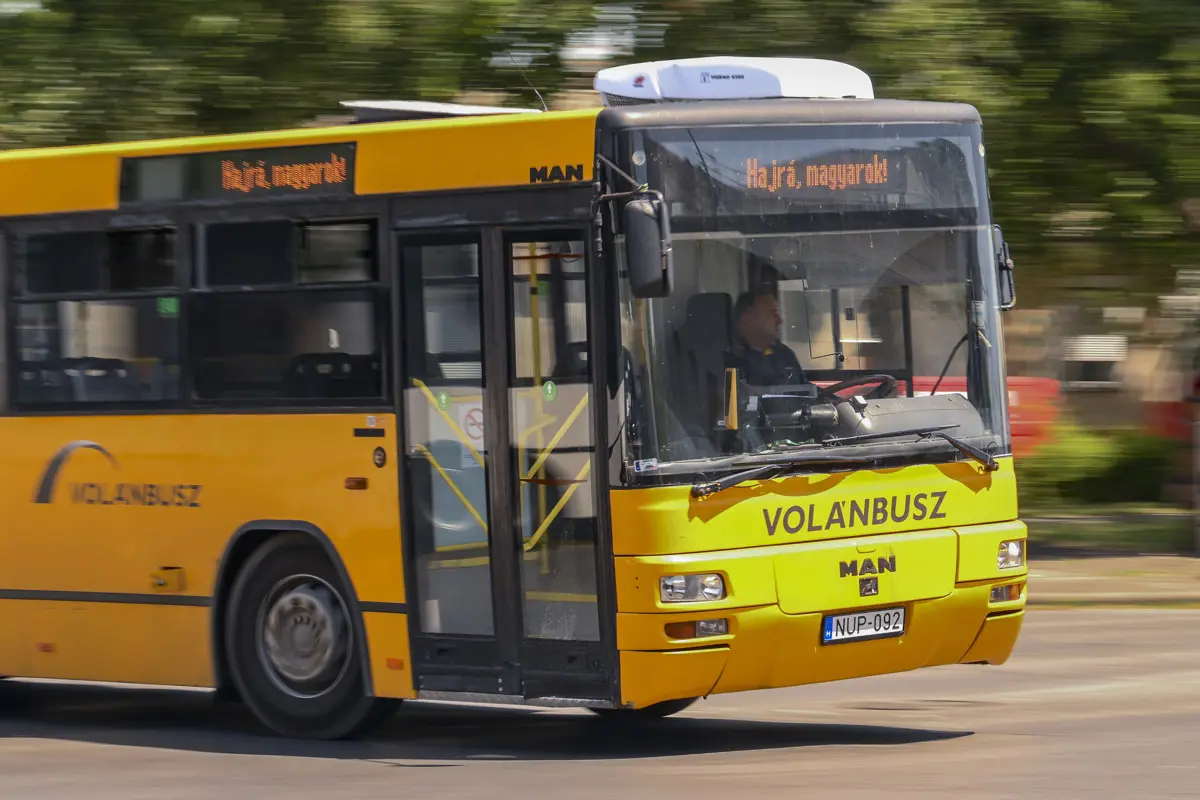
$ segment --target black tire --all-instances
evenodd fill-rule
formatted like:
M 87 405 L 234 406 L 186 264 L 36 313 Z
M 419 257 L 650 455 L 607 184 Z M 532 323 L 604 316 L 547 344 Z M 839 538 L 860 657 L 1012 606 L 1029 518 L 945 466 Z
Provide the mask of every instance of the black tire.
M 634 709 L 624 708 L 593 708 L 589 710 L 606 720 L 621 721 L 627 721 L 654 719 L 661 719 L 678 713 L 692 706 L 699 698 L 694 697 L 665 701 L 641 708 Z
M 398 707 L 400 701 L 368 696 L 365 688 L 361 643 L 352 615 L 349 594 L 321 547 L 306 536 L 297 534 L 274 537 L 252 554 L 235 579 L 227 608 L 225 624 L 226 651 L 231 676 L 238 693 L 261 723 L 279 735 L 292 738 L 328 740 L 359 736 L 386 721 Z M 270 649 L 265 631 L 269 611 L 286 607 L 274 605 L 284 596 L 293 598 L 290 617 L 280 612 L 274 619 L 291 622 L 285 630 L 298 631 L 297 619 L 328 621 L 323 630 L 330 633 L 321 640 L 334 642 L 326 669 L 308 683 L 285 676 L 266 653 Z M 297 636 L 277 638 L 284 650 L 297 641 Z M 310 603 L 306 614 L 296 600 Z

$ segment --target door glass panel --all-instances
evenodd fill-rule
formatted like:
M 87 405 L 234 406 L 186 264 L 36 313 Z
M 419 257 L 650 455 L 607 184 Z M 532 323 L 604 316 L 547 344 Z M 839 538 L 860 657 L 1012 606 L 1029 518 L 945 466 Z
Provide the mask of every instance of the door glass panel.
M 424 633 L 493 635 L 494 625 L 489 549 L 487 486 L 487 454 L 483 438 L 484 386 L 480 260 L 478 241 L 401 246 L 401 264 L 405 310 L 405 404 L 409 521 L 416 560 L 421 629 Z
M 586 264 L 582 240 L 565 237 L 555 241 L 509 241 L 511 373 L 509 377 L 510 418 L 515 477 L 517 531 L 520 538 L 524 631 L 529 638 L 595 641 L 600 638 L 596 591 L 596 530 L 587 317 Z

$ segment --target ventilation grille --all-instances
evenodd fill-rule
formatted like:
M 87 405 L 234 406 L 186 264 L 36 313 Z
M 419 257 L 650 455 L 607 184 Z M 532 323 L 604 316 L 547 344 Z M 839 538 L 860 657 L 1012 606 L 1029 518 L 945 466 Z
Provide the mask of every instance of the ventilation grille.
M 1128 355 L 1128 341 L 1125 336 L 1115 335 L 1084 335 L 1065 340 L 1064 346 L 1064 360 L 1075 362 L 1117 362 L 1125 360 Z
M 655 102 L 641 99 L 628 97 L 606 93 L 602 93 L 604 103 L 609 106 L 625 106 L 651 104 Z

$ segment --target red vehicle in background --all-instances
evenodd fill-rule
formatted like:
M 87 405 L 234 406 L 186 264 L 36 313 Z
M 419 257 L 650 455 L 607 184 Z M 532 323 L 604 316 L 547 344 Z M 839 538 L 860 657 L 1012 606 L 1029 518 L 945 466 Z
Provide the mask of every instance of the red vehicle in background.
M 1007 376 L 1009 415 L 1014 455 L 1022 456 L 1031 454 L 1049 438 L 1049 432 L 1059 413 L 1061 397 L 1060 383 L 1057 379 Z M 937 394 L 966 393 L 966 377 L 946 377 L 942 379 Z M 914 378 L 914 396 L 928 395 L 937 382 L 936 376 Z M 827 381 L 815 381 L 820 385 L 833 385 Z M 906 391 L 902 382 L 897 391 Z
M 1170 401 L 1149 402 L 1145 404 L 1145 424 L 1150 433 L 1178 442 L 1191 444 L 1194 437 L 1193 427 L 1195 423 L 1196 405 L 1200 400 L 1200 370 L 1193 372 L 1190 388 L 1190 394 L 1178 400 Z
M 1060 406 L 1060 382 L 1056 379 L 1008 376 L 1007 381 L 1009 400 L 1009 414 L 1014 456 L 1028 455 L 1047 440 L 1049 432 L 1058 415 Z M 966 393 L 966 377 L 945 377 L 938 389 L 938 394 L 953 392 Z M 928 394 L 936 382 L 936 377 L 916 377 L 914 381 L 914 395 Z

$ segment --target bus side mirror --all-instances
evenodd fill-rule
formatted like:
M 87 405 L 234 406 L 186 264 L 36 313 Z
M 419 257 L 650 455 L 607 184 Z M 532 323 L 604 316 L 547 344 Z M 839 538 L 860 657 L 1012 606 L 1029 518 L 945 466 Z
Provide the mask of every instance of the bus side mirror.
M 738 409 L 738 370 L 734 368 L 727 368 L 725 372 L 724 403 L 724 426 L 726 430 L 738 430 L 739 426 Z
M 633 295 L 638 298 L 666 297 L 672 292 L 673 264 L 669 219 L 662 197 L 656 191 L 648 195 L 638 196 L 628 202 L 624 208 L 623 227 L 625 235 L 625 253 Z
M 1013 309 L 1016 303 L 1014 265 L 1011 257 L 1008 243 L 1004 240 L 1000 225 L 994 225 L 994 240 L 996 244 L 996 252 L 999 288 L 1000 292 L 1000 309 L 1005 310 Z

